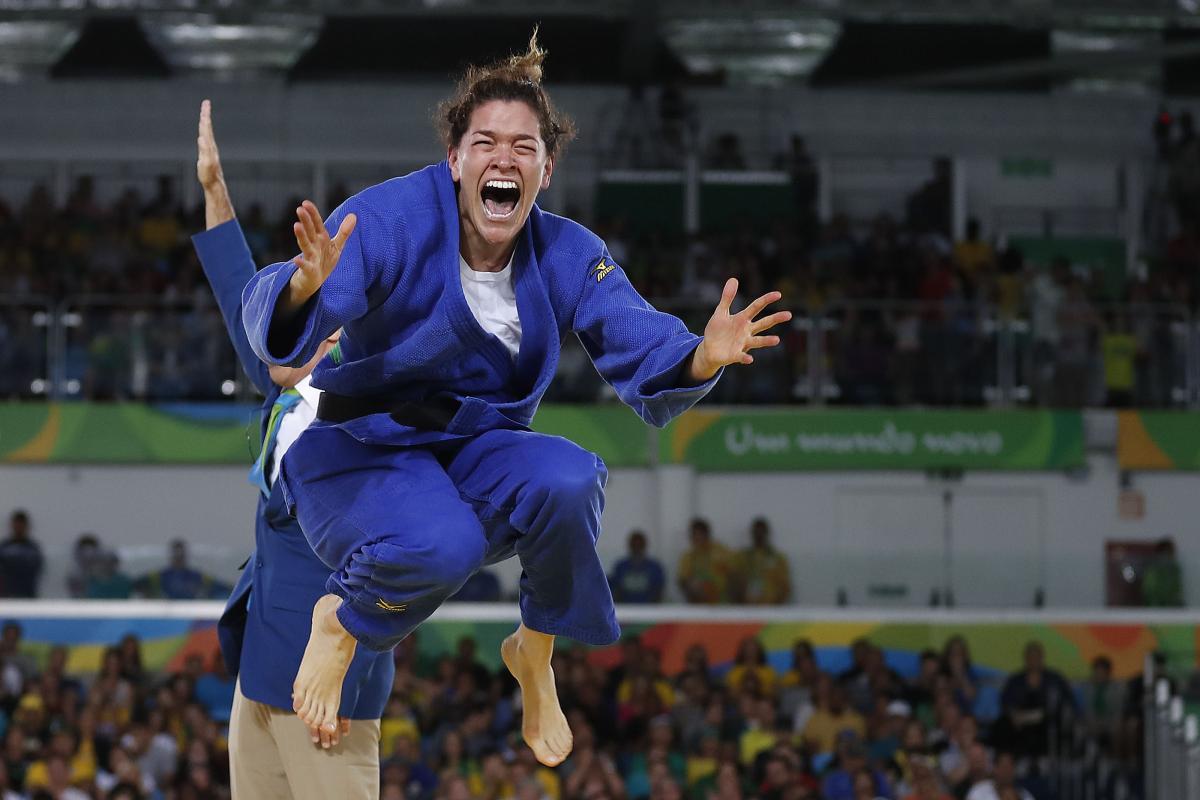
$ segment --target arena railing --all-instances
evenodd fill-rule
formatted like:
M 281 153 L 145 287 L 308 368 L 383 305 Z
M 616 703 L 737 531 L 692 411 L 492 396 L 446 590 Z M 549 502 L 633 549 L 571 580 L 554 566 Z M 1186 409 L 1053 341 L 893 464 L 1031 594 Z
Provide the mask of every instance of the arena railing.
M 717 386 L 711 399 L 717 403 L 963 406 L 1011 407 L 1029 404 L 1060 407 L 1119 405 L 1145 408 L 1200 407 L 1200 319 L 1183 306 L 1144 303 L 1064 305 L 1026 301 L 1008 311 L 993 304 L 951 299 L 936 302 L 889 300 L 839 300 L 811 308 L 793 304 L 794 321 L 778 330 L 784 346 L 757 354 L 755 370 L 732 371 Z M 183 294 L 127 296 L 70 296 L 56 304 L 45 298 L 0 296 L 0 396 L 69 399 L 198 400 L 250 399 L 254 393 L 240 370 L 214 301 L 202 286 Z M 551 400 L 595 403 L 609 396 L 601 382 L 588 373 L 586 359 L 564 358 Z M 654 302 L 659 308 L 681 316 L 693 330 L 701 331 L 711 311 L 709 303 L 671 298 Z
M 54 324 L 53 305 L 49 298 L 33 295 L 0 295 L 0 398 L 45 396 L 51 392 L 51 359 L 55 348 L 54 337 L 57 329 Z
M 1187 713 L 1185 698 L 1177 689 L 1177 685 L 1152 655 L 1146 655 L 1143 674 L 1143 746 L 1145 757 L 1145 800 L 1171 800 L 1200 797 L 1200 720 L 1195 713 Z

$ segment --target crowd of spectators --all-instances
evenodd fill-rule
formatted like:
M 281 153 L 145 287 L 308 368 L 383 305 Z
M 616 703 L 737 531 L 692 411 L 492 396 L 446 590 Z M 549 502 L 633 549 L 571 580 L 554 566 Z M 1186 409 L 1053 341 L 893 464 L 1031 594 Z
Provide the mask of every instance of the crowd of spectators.
M 138 598 L 179 600 L 224 599 L 231 590 L 231 586 L 189 565 L 186 541 L 174 540 L 168 545 L 168 562 L 163 568 L 133 578 L 122 570 L 117 550 L 104 546 L 95 533 L 84 533 L 76 540 L 72 554 L 72 562 L 66 578 L 67 593 L 72 598 L 106 600 Z M 40 583 L 45 564 L 41 547 L 31 534 L 32 524 L 29 512 L 17 508 L 9 515 L 9 536 L 0 543 L 0 597 L 35 598 L 40 597 Z
M 1141 684 L 1114 680 L 1110 661 L 1098 656 L 1090 679 L 1075 687 L 1047 665 L 1039 642 L 1025 645 L 1023 667 L 998 685 L 974 666 L 964 639 L 952 637 L 941 652 L 920 652 L 915 669 L 902 675 L 878 646 L 862 638 L 847 652 L 796 641 L 787 664 L 768 657 L 757 638 L 744 639 L 731 664 L 713 665 L 705 642 L 689 646 L 681 670 L 665 673 L 659 652 L 632 635 L 607 654 L 576 646 L 557 651 L 553 663 L 560 696 L 574 735 L 574 752 L 558 770 L 541 767 L 520 740 L 519 694 L 511 677 L 480 662 L 473 639 L 461 638 L 454 653 L 435 657 L 418 649 L 416 633 L 395 649 L 396 678 L 381 727 L 382 800 L 1015 800 L 1054 800 L 1057 780 L 1068 761 L 1088 751 L 1109 760 L 1109 783 L 1092 796 L 1110 797 L 1116 781 L 1138 770 Z M 96 675 L 67 671 L 73 654 L 59 645 L 35 659 L 21 641 L 21 627 L 9 622 L 0 637 L 0 797 L 9 800 L 228 798 L 227 724 L 234 685 L 216 656 L 189 655 L 180 670 L 154 674 L 143 668 L 141 644 L 132 634 L 105 651 Z
M 971 221 L 957 242 L 951 233 L 951 163 L 937 158 L 928 181 L 912 190 L 902 219 L 885 213 L 867 221 L 836 214 L 824 224 L 817 218 L 818 173 L 803 137 L 795 137 L 773 166 L 791 176 L 795 215 L 757 226 L 738 222 L 688 238 L 658 231 L 636 232 L 628 219 L 602 218 L 594 225 L 638 288 L 657 304 L 701 328 L 726 276 L 739 277 L 747 297 L 777 287 L 802 318 L 818 313 L 823 321 L 819 347 L 809 347 L 810 326 L 798 324 L 783 332 L 786 347 L 763 354 L 756 369 L 720 382 L 715 397 L 722 402 L 801 403 L 819 395 L 828 401 L 856 404 L 985 404 L 996 379 L 998 321 L 1021 320 L 1029 324 L 1014 332 L 1019 384 L 1029 387 L 1031 401 L 1046 405 L 1170 405 L 1184 366 L 1178 321 L 1196 305 L 1200 265 L 1200 225 L 1187 179 L 1176 179 L 1172 190 L 1181 220 L 1158 265 L 1142 277 L 1114 284 L 1105 270 L 1060 258 L 1038 264 Z M 96 399 L 218 399 L 239 372 L 188 236 L 203 227 L 202 208 L 183 209 L 171 178 L 163 176 L 149 200 L 130 188 L 111 203 L 101 203 L 91 177 L 81 176 L 60 208 L 43 185 L 15 208 L 0 200 L 0 271 L 7 276 L 4 296 L 58 302 L 70 297 L 78 319 L 67 328 L 63 372 L 78 396 Z M 45 371 L 47 336 L 33 313 L 0 305 L 0 397 L 29 395 Z M 256 260 L 264 264 L 293 256 L 292 201 L 278 217 L 257 204 L 248 205 L 239 217 Z M 597 400 L 605 391 L 582 351 L 573 346 L 564 353 L 561 378 L 551 389 L 550 400 Z M 1169 142 L 1174 173 L 1185 176 L 1200 147 L 1189 127 Z M 710 168 L 739 169 L 738 142 L 727 135 L 717 137 L 707 163 Z M 330 209 L 348 193 L 338 185 L 325 200 Z M 815 365 L 823 383 L 811 385 Z
M 689 527 L 690 545 L 680 557 L 677 573 L 677 582 L 681 597 L 689 604 L 781 605 L 791 601 L 790 567 L 787 557 L 771 544 L 769 522 L 760 516 L 750 524 L 750 543 L 744 548 L 734 552 L 713 537 L 710 524 L 702 518 L 693 519 Z M 609 578 L 614 600 L 619 603 L 647 604 L 663 602 L 668 584 L 663 565 L 647 553 L 648 542 L 644 531 L 635 530 L 628 536 L 628 554 L 616 562 Z
M 135 635 L 125 635 L 118 645 L 104 649 L 98 672 L 86 676 L 67 669 L 73 653 L 65 646 L 54 646 L 37 658 L 23 646 L 21 625 L 8 621 L 0 634 L 0 724 L 4 752 L 0 759 L 0 798 L 7 800 L 64 800 L 164 798 L 228 798 L 228 759 L 225 734 L 234 683 L 224 672 L 221 659 L 190 655 L 180 671 L 170 674 L 154 674 L 143 668 L 141 644 Z
M 752 520 L 749 530 L 749 544 L 740 550 L 732 550 L 713 538 L 708 520 L 696 517 L 689 525 L 690 545 L 680 557 L 676 574 L 679 597 L 686 603 L 696 604 L 781 605 L 792 601 L 790 567 L 787 557 L 771 544 L 769 521 L 761 517 Z M 626 604 L 657 604 L 668 600 L 668 574 L 663 564 L 649 553 L 648 536 L 640 529 L 634 529 L 627 537 L 627 553 L 614 563 L 608 578 L 614 601 Z M 493 602 L 505 599 L 498 577 L 490 570 L 480 569 L 451 600 L 458 601 Z

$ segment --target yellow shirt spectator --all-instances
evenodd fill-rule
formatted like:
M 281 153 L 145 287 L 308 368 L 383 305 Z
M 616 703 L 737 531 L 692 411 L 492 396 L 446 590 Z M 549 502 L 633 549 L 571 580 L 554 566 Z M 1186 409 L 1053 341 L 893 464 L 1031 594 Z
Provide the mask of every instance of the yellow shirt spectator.
M 1111 392 L 1127 392 L 1133 390 L 1135 378 L 1135 359 L 1137 352 L 1137 340 L 1129 333 L 1106 333 L 1102 338 L 1101 348 L 1102 348 L 1106 389 Z
M 739 564 L 741 576 L 742 594 L 741 601 L 750 605 L 776 605 L 786 603 L 790 598 L 791 591 L 790 576 L 790 566 L 787 557 L 771 547 L 761 548 L 751 547 L 742 551 Z
M 680 586 L 688 603 L 713 604 L 726 603 L 731 600 L 731 585 L 736 569 L 731 552 L 723 545 L 711 539 L 711 530 L 706 521 L 698 519 L 693 521 L 691 528 L 692 547 L 684 552 L 680 560 L 678 575 Z
M 819 753 L 830 753 L 834 751 L 838 735 L 844 731 L 852 731 L 861 739 L 865 736 L 866 726 L 863 717 L 856 712 L 848 708 L 836 713 L 826 708 L 817 708 L 810 717 L 801 734 L 802 739 L 807 742 Z
M 726 676 L 726 684 L 735 692 L 740 692 L 747 676 L 752 675 L 757 678 L 761 696 L 774 696 L 777 687 L 778 677 L 776 673 L 770 666 L 763 664 L 757 664 L 747 665 L 737 664 L 730 669 Z

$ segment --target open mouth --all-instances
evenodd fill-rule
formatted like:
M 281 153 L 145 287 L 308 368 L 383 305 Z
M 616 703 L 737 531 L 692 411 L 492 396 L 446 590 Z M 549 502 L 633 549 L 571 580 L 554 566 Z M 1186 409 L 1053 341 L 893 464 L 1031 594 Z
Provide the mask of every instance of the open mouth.
M 486 182 L 481 191 L 481 200 L 486 216 L 493 220 L 505 220 L 512 216 L 515 212 L 521 193 L 518 185 L 515 181 L 499 179 L 493 179 Z

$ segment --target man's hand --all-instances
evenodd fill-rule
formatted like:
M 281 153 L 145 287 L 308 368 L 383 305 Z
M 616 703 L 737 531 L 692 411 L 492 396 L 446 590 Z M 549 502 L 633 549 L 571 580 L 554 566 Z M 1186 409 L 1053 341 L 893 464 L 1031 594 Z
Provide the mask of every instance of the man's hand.
M 792 312 L 781 311 L 759 319 L 755 319 L 768 305 L 781 299 L 781 293 L 774 291 L 761 296 L 737 314 L 731 314 L 730 309 L 738 288 L 738 279 L 730 278 L 725 285 L 720 302 L 705 328 L 702 341 L 693 354 L 689 370 L 691 379 L 699 384 L 712 378 L 722 366 L 733 364 L 752 364 L 754 359 L 749 350 L 779 345 L 780 337 L 759 335 L 780 323 L 790 321 Z
M 197 168 L 197 175 L 205 196 L 206 228 L 211 229 L 218 225 L 233 219 L 235 215 L 224 178 L 214 134 L 211 117 L 211 102 L 207 99 L 202 102 L 200 114 L 197 144 L 198 153 Z
M 341 737 L 349 734 L 351 726 L 351 720 L 343 717 L 339 717 L 339 726 L 334 732 L 328 732 L 323 729 L 313 728 L 309 728 L 310 737 L 313 744 L 318 745 L 323 749 L 329 749 L 338 745 Z
M 302 254 L 294 260 L 298 268 L 291 278 L 288 288 L 280 297 L 280 309 L 286 313 L 295 312 L 307 302 L 320 288 L 336 266 L 346 242 L 356 226 L 357 218 L 352 212 L 343 220 L 335 236 L 331 239 L 314 204 L 307 200 L 296 210 L 298 221 L 292 226 Z

